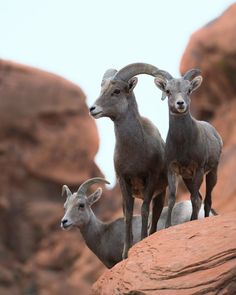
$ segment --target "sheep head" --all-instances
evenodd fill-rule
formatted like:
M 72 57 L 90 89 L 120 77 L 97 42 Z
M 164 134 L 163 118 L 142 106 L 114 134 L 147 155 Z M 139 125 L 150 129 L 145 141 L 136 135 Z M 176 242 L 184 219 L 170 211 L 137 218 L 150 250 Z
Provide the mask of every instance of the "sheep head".
M 139 74 L 148 74 L 154 76 L 158 69 L 151 65 L 143 63 L 135 63 L 127 66 L 123 68 L 119 71 L 112 69 L 107 70 L 104 75 L 102 80 L 100 96 L 98 98 L 90 109 L 90 114 L 96 119 L 103 117 L 108 117 L 114 120 L 122 116 L 128 109 L 129 102 L 133 97 L 132 93 L 134 88 L 137 84 L 138 80 L 135 76 Z
M 191 69 L 184 74 L 182 78 L 178 79 L 173 78 L 168 72 L 164 71 L 159 71 L 156 76 L 154 80 L 156 85 L 162 92 L 162 100 L 164 100 L 167 95 L 168 99 L 169 111 L 173 114 L 184 114 L 189 111 L 190 103 L 191 102 L 190 97 L 191 93 L 197 89 L 201 85 L 202 81 L 202 76 L 200 75 L 201 71 L 198 69 Z
M 85 226 L 89 222 L 92 213 L 91 208 L 92 204 L 98 201 L 102 193 L 102 189 L 98 188 L 95 192 L 88 196 L 86 194 L 87 190 L 92 184 L 101 182 L 109 184 L 109 182 L 102 178 L 97 177 L 88 180 L 83 183 L 76 192 L 72 193 L 67 185 L 63 185 L 62 190 L 62 196 L 65 192 L 67 196 L 66 202 L 64 204 L 65 214 L 61 221 L 61 225 L 62 229 L 66 229 L 67 230 L 74 226 L 81 227 Z

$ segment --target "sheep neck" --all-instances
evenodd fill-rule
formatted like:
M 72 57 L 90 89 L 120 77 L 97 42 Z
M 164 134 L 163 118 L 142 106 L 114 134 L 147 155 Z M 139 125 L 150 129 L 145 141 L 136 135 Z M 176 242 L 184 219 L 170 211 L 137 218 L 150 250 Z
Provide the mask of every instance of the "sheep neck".
M 143 146 L 144 140 L 144 136 L 143 129 L 140 116 L 137 105 L 134 95 L 130 95 L 132 96 L 128 98 L 129 103 L 127 111 L 122 116 L 115 120 L 114 121 L 115 134 L 116 140 L 116 144 L 120 147 L 125 147 L 129 146 L 129 148 L 132 146 L 136 147 L 139 146 Z
M 88 247 L 98 256 L 99 256 L 99 250 L 98 252 L 100 242 L 103 235 L 103 233 L 106 227 L 106 224 L 99 220 L 91 210 L 91 216 L 89 222 L 84 226 L 80 227 L 80 231 Z
M 181 147 L 182 149 L 184 145 L 193 143 L 196 141 L 197 137 L 197 128 L 195 120 L 191 115 L 189 111 L 185 114 L 181 115 L 177 115 L 170 113 L 169 114 L 169 125 L 168 140 L 174 141 L 176 143 L 181 143 Z

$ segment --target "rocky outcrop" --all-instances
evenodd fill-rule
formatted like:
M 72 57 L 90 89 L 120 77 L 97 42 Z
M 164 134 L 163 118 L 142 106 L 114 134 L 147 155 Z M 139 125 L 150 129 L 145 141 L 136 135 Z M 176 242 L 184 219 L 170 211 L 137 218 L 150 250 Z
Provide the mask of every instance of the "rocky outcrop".
M 183 73 L 190 68 L 198 67 L 202 70 L 204 81 L 202 85 L 193 96 L 192 105 L 196 116 L 202 119 L 209 118 L 213 118 L 216 114 L 218 107 L 230 101 L 234 100 L 236 89 L 235 83 L 236 77 L 236 62 L 235 58 L 236 54 L 236 38 L 234 33 L 236 24 L 236 4 L 233 4 L 232 6 L 216 19 L 210 22 L 191 36 L 189 43 L 183 55 L 180 67 L 180 71 Z
M 224 146 L 223 153 L 219 167 L 218 182 L 213 193 L 213 206 L 219 213 L 228 212 L 236 210 L 236 172 L 236 127 L 235 123 L 236 117 L 236 37 L 235 33 L 236 23 L 236 4 L 234 4 L 220 16 L 192 35 L 181 62 L 180 69 L 182 73 L 191 68 L 201 68 L 204 80 L 201 86 L 192 96 L 191 108 L 194 115 L 199 119 L 210 121 L 217 129 L 223 138 Z
M 59 183 L 65 182 L 71 185 L 76 185 L 91 176 L 100 173 L 93 161 L 95 155 L 98 149 L 98 136 L 96 127 L 94 122 L 88 115 L 88 111 L 85 101 L 85 96 L 79 87 L 62 78 L 52 74 L 6 61 L 0 61 L 0 116 L 1 120 L 0 131 L 0 150 L 1 158 L 7 159 L 7 164 L 2 162 L 0 167 L 5 170 L 4 164 L 9 167 L 5 179 L 9 178 L 9 173 L 17 175 L 18 180 L 24 173 L 37 178 Z
M 105 268 L 92 252 L 83 243 L 79 231 L 75 230 L 64 232 L 59 227 L 60 220 L 63 215 L 63 200 L 60 196 L 62 184 L 67 183 L 73 191 L 80 183 L 90 177 L 103 175 L 93 161 L 98 147 L 98 136 L 94 121 L 89 117 L 84 95 L 80 88 L 67 80 L 47 72 L 6 61 L 0 60 L 0 237 L 0 295 L 37 294 L 43 295 L 89 294 L 90 286 L 101 275 Z M 232 5 L 224 14 L 194 34 L 191 39 L 181 62 L 181 73 L 191 67 L 199 67 L 203 70 L 204 81 L 202 87 L 193 95 L 192 106 L 194 115 L 200 119 L 211 120 L 223 137 L 224 147 L 219 173 L 219 180 L 213 195 L 213 205 L 219 213 L 236 210 L 236 183 L 235 179 L 236 135 L 235 123 L 236 91 L 236 66 L 235 62 L 236 50 L 234 29 L 236 25 L 236 6 Z M 131 257 L 141 259 L 144 254 L 145 264 L 141 264 L 143 271 L 130 276 L 130 287 L 144 285 L 143 278 L 149 277 L 153 283 L 156 279 L 164 289 L 167 283 L 173 283 L 172 287 L 177 289 L 180 285 L 197 288 L 207 282 L 207 277 L 212 278 L 212 286 L 221 286 L 222 290 L 217 294 L 224 294 L 227 279 L 231 274 L 230 263 L 232 259 L 227 250 L 217 257 L 225 238 L 229 246 L 232 241 L 223 232 L 232 227 L 224 217 L 217 217 L 214 222 L 217 231 L 213 237 L 209 231 L 203 240 L 204 227 L 199 228 L 195 235 L 189 233 L 183 241 L 189 247 L 182 246 L 180 252 L 173 250 L 181 244 L 180 229 L 175 228 L 179 240 L 170 234 L 172 229 L 158 233 L 162 239 L 172 239 L 175 248 L 166 250 L 164 243 L 148 247 L 150 241 L 156 242 L 157 235 L 151 237 L 140 244 L 143 250 L 137 245 L 131 252 Z M 105 191 L 101 201 L 93 205 L 97 215 L 105 221 L 122 215 L 120 193 L 117 186 L 113 191 Z M 126 276 L 124 265 L 128 265 L 127 271 L 136 269 L 137 262 L 128 260 L 116 266 L 111 272 L 121 269 Z M 208 240 L 212 241 L 214 236 L 221 246 L 210 251 Z M 167 253 L 175 263 L 169 266 L 165 259 Z M 199 236 L 201 247 L 191 250 Z M 163 252 L 155 252 L 155 257 L 150 261 L 148 254 L 159 249 Z M 167 280 L 161 276 L 160 269 L 172 278 Z M 94 291 L 105 290 L 98 281 Z M 213 256 L 211 262 L 203 257 L 204 253 Z M 148 273 L 153 263 L 157 266 L 154 272 Z M 181 282 L 177 284 L 177 274 L 179 270 Z M 185 224 L 183 235 L 189 232 Z M 187 294 L 187 290 L 183 290 L 178 294 Z M 232 286 L 228 285 L 229 293 L 234 282 L 232 278 Z M 225 275 L 220 271 L 225 267 Z M 104 279 L 104 288 L 108 285 Z M 193 276 L 198 276 L 198 283 Z M 114 284 L 119 280 L 114 277 Z M 219 277 L 214 276 L 216 270 Z M 109 285 L 113 279 L 109 277 Z M 197 258 L 200 264 L 196 266 Z M 188 270 L 193 270 L 192 276 Z M 194 221 L 191 226 L 196 226 Z M 201 269 L 201 263 L 205 269 Z
M 85 101 L 85 96 L 79 87 L 61 77 L 33 68 L 6 61 L 0 60 L 0 67 L 0 211 L 0 294 L 79 294 L 86 294 L 90 286 L 105 268 L 99 261 L 85 246 L 80 235 L 79 231 L 63 232 L 60 228 L 60 220 L 63 215 L 63 199 L 61 195 L 61 184 L 68 184 L 73 189 L 77 188 L 86 178 L 103 175 L 93 161 L 98 148 L 98 135 L 94 120 L 90 118 Z M 101 202 L 96 205 L 97 211 L 102 212 L 100 206 Z M 104 199 L 108 200 L 109 194 L 104 193 Z
M 222 294 L 233 295 L 236 291 L 236 214 L 235 212 L 224 215 L 191 222 L 169 228 L 152 235 L 134 246 L 129 253 L 129 258 L 116 265 L 113 269 L 106 271 L 98 281 L 93 285 L 92 294 L 96 295 L 129 294 L 177 295 L 208 294 Z

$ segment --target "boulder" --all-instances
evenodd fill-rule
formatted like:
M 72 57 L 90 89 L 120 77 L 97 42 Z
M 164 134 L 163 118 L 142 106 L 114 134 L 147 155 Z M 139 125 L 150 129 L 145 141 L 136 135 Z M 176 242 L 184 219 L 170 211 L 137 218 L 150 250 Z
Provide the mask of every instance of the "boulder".
M 223 152 L 219 167 L 218 182 L 213 192 L 213 207 L 220 213 L 228 212 L 236 210 L 236 200 L 235 196 L 236 188 L 236 160 L 236 127 L 235 123 L 236 117 L 236 39 L 235 31 L 236 23 L 236 4 L 233 4 L 220 16 L 193 34 L 183 55 L 180 66 L 181 74 L 192 68 L 199 68 L 202 70 L 203 82 L 200 88 L 192 94 L 191 110 L 193 114 L 197 119 L 209 121 L 214 125 L 222 137 L 224 145 Z
M 213 294 L 221 294 L 234 295 L 236 290 L 236 211 L 225 215 L 208 218 L 187 223 L 165 229 L 158 232 L 143 240 L 131 248 L 128 259 L 121 262 L 110 270 L 105 272 L 93 286 L 91 294 L 96 295 L 129 294 L 171 295 Z
M 72 190 L 77 188 L 85 179 L 96 176 L 104 176 L 94 162 L 94 157 L 97 152 L 99 143 L 97 130 L 94 120 L 90 118 L 85 96 L 80 87 L 56 75 L 40 70 L 8 61 L 0 60 L 0 171 L 0 228 L 0 294 L 63 294 L 67 293 L 72 294 L 86 294 L 91 285 L 105 268 L 91 251 L 86 248 L 78 230 L 63 232 L 60 228 L 60 221 L 63 215 L 63 206 L 64 200 L 61 196 L 61 190 L 62 184 L 68 184 Z M 71 282 L 68 278 L 68 272 L 71 278 L 77 278 Z M 97 205 L 97 210 L 102 212 L 99 207 L 102 202 Z M 81 273 L 81 268 L 86 269 L 86 273 Z M 110 202 L 104 191 L 105 199 Z
M 72 185 L 77 185 L 92 175 L 100 173 L 93 161 L 98 149 L 98 135 L 94 120 L 88 116 L 88 109 L 85 102 L 85 96 L 80 88 L 76 85 L 56 75 L 32 68 L 11 62 L 0 60 L 0 115 L 1 119 L 0 132 L 0 155 L 1 159 L 0 166 L 3 170 L 4 164 L 3 157 L 8 159 L 8 167 L 7 172 L 12 169 L 16 178 L 20 179 L 28 174 L 41 179 L 61 184 L 63 182 Z M 10 177 L 7 174 L 5 178 Z M 14 164 L 18 166 L 14 168 Z

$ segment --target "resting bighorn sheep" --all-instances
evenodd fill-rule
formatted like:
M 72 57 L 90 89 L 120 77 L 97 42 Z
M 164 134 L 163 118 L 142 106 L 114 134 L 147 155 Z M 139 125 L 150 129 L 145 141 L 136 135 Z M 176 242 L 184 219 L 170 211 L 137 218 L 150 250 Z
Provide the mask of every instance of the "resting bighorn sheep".
M 147 237 L 149 209 L 150 203 L 153 197 L 153 219 L 150 234 L 156 231 L 156 225 L 163 208 L 164 201 L 167 182 L 164 158 L 164 143 L 158 130 L 149 120 L 140 116 L 133 90 L 137 83 L 138 79 L 134 76 L 140 74 L 148 74 L 154 76 L 158 69 L 151 65 L 140 63 L 127 65 L 119 71 L 112 69 L 105 72 L 102 80 L 100 96 L 90 109 L 90 114 L 96 119 L 103 117 L 109 117 L 114 123 L 116 142 L 114 156 L 114 162 L 116 174 L 118 178 L 123 198 L 123 210 L 126 224 L 125 231 L 125 241 L 124 245 L 123 258 L 127 257 L 128 251 L 132 244 L 132 221 L 134 201 L 134 196 L 143 199 L 143 203 L 141 209 L 142 222 L 141 239 Z
M 205 217 L 209 216 L 211 205 L 211 193 L 217 181 L 217 169 L 223 145 L 221 138 L 213 126 L 206 122 L 197 120 L 191 116 L 190 109 L 190 94 L 201 85 L 202 79 L 200 70 L 193 69 L 186 72 L 184 76 L 179 79 L 175 79 L 166 71 L 159 71 L 155 79 L 155 85 L 163 91 L 162 100 L 168 95 L 169 117 L 169 129 L 167 137 L 165 150 L 167 170 L 168 182 L 170 192 L 168 204 L 168 215 L 166 223 L 166 227 L 171 226 L 171 214 L 176 198 L 176 192 L 177 186 L 176 179 L 176 175 L 181 175 L 186 186 L 191 194 L 192 210 L 191 220 L 197 219 L 202 200 L 199 189 L 203 181 L 204 174 L 206 174 L 206 193 L 204 203 Z
M 91 208 L 92 204 L 99 200 L 102 193 L 101 188 L 98 188 L 94 193 L 87 197 L 86 192 L 89 186 L 96 182 L 102 181 L 108 183 L 106 180 L 99 178 L 95 178 L 87 181 L 81 185 L 77 192 L 73 193 L 70 190 L 65 184 L 63 187 L 63 195 L 65 191 L 68 196 L 64 205 L 65 209 L 65 214 L 61 221 L 61 225 L 62 229 L 71 229 L 72 227 L 79 228 L 85 242 L 90 249 L 102 262 L 106 267 L 110 268 L 122 260 L 122 254 L 124 242 L 124 231 L 125 227 L 124 218 L 120 218 L 108 223 L 103 222 L 98 219 Z M 190 201 L 183 201 L 175 205 L 172 215 L 172 221 L 174 225 L 183 223 L 190 220 L 191 212 L 191 205 Z M 140 239 L 141 221 L 141 216 L 134 216 L 132 220 L 133 236 L 133 244 L 137 243 Z M 165 207 L 162 212 L 157 225 L 157 230 L 164 229 L 167 211 L 167 207 Z M 199 214 L 199 219 L 204 217 L 203 207 L 202 207 Z

